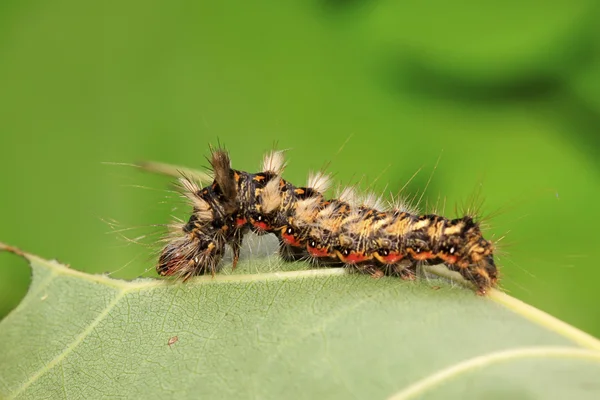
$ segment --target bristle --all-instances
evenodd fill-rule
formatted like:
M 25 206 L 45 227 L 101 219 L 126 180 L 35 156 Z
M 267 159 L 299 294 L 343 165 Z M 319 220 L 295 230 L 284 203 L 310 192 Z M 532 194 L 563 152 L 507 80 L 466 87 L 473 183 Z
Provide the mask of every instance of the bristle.
M 223 205 L 227 212 L 233 212 L 235 205 L 235 201 L 237 193 L 236 183 L 231 168 L 231 164 L 229 156 L 225 150 L 219 149 L 212 151 L 211 164 L 214 174 L 214 179 L 223 194 L 225 201 Z
M 282 151 L 271 151 L 264 156 L 263 160 L 262 171 L 265 172 L 270 172 L 276 175 L 281 175 L 286 165 L 285 162 L 284 156 Z
M 184 189 L 183 194 L 186 198 L 190 200 L 192 205 L 194 208 L 194 212 L 199 220 L 204 221 L 209 221 L 212 217 L 212 211 L 209 204 L 203 199 L 199 196 L 200 188 L 193 182 L 187 178 L 180 178 L 179 181 L 183 188 Z
M 261 207 L 263 213 L 270 213 L 280 207 L 281 203 L 280 189 L 279 189 L 281 178 L 276 176 L 268 182 L 262 191 L 261 198 Z
M 307 199 L 298 201 L 296 205 L 296 219 L 301 221 L 306 220 L 312 217 L 316 210 L 320 202 L 321 201 L 317 198 L 312 197 Z
M 337 210 L 338 210 L 338 205 L 334 203 L 333 203 L 321 209 L 317 215 L 321 218 L 329 218 L 333 215 L 335 215 Z
M 344 218 L 341 216 L 335 216 L 331 217 L 329 213 L 324 210 L 322 210 L 326 212 L 324 214 L 320 213 L 317 220 L 313 225 L 316 229 L 332 232 L 337 232 L 341 226 L 344 222 Z
M 180 177 L 178 180 L 185 191 L 186 196 L 191 193 L 195 195 L 196 193 L 200 191 L 200 187 L 197 184 L 186 177 Z
M 307 186 L 320 193 L 326 192 L 329 188 L 331 184 L 331 176 L 327 174 L 320 172 L 315 173 L 311 172 L 308 179 Z
M 419 209 L 415 206 L 414 205 L 407 202 L 401 200 L 395 204 L 395 209 L 404 212 L 415 215 L 419 214 Z
M 360 201 L 357 194 L 355 189 L 352 187 L 346 187 L 339 193 L 338 198 L 338 199 L 351 205 L 356 206 L 360 203 Z
M 208 183 L 213 180 L 213 176 L 206 172 L 174 165 L 172 165 L 158 162 L 142 161 L 134 165 L 139 167 L 144 170 L 151 172 L 162 174 L 178 178 L 182 175 L 193 178 L 196 181 L 203 183 Z
M 405 212 L 411 214 L 418 214 L 419 210 L 415 207 L 407 200 L 400 195 L 396 197 L 391 193 L 391 199 L 388 203 L 388 208 L 395 211 Z
M 170 237 L 176 237 L 180 236 L 181 232 L 183 229 L 185 225 L 185 223 L 181 222 L 176 222 L 174 221 L 168 224 L 167 225 L 167 229 L 168 231 L 166 236 L 163 240 L 174 240 Z
M 367 207 L 381 210 L 383 207 L 383 203 L 381 197 L 376 195 L 374 192 L 370 192 L 365 195 L 362 200 L 362 204 Z

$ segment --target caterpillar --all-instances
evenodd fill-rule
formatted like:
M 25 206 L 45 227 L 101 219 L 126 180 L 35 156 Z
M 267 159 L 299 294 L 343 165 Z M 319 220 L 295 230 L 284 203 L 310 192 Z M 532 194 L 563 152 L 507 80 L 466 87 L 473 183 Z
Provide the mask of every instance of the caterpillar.
M 484 239 L 479 225 L 472 216 L 450 219 L 434 214 L 419 214 L 401 205 L 384 209 L 375 196 L 360 199 L 353 190 L 345 190 L 336 198 L 328 199 L 323 195 L 331 185 L 331 177 L 322 173 L 310 174 L 306 187 L 298 187 L 282 178 L 285 163 L 282 151 L 273 151 L 264 156 L 262 172 L 252 173 L 232 169 L 229 155 L 224 149 L 212 149 L 210 159 L 214 180 L 209 186 L 202 187 L 186 176 L 179 178 L 183 193 L 192 204 L 193 210 L 187 222 L 175 226 L 161 252 L 156 269 L 160 276 L 174 276 L 186 280 L 193 276 L 219 272 L 226 245 L 230 246 L 233 254 L 233 269 L 237 264 L 244 235 L 250 231 L 260 234 L 274 233 L 279 240 L 281 257 L 287 261 L 309 259 L 320 265 L 348 267 L 376 276 L 389 275 L 411 280 L 416 278 L 416 270 L 419 265 L 444 264 L 474 285 L 477 294 L 484 295 L 488 289 L 497 285 L 498 273 L 494 260 L 494 243 Z

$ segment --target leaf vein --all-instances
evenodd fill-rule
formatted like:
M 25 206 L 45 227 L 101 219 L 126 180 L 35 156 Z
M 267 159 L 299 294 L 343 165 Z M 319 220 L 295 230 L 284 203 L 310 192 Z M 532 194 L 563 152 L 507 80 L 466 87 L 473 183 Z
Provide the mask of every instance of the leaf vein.
M 467 373 L 477 368 L 485 367 L 496 363 L 519 359 L 539 357 L 557 358 L 562 357 L 568 358 L 589 359 L 600 362 L 600 352 L 586 349 L 582 349 L 567 347 L 549 346 L 543 347 L 527 347 L 498 351 L 486 354 L 465 360 L 440 370 L 410 385 L 388 398 L 388 400 L 404 400 L 416 397 L 433 388 L 462 374 Z
M 81 334 L 76 337 L 74 341 L 69 344 L 66 348 L 53 359 L 43 367 L 41 368 L 35 373 L 14 392 L 8 399 L 16 398 L 18 396 L 28 388 L 42 376 L 51 370 L 68 356 L 94 329 L 109 313 L 129 291 L 127 290 L 121 290 L 105 308 L 90 324 Z

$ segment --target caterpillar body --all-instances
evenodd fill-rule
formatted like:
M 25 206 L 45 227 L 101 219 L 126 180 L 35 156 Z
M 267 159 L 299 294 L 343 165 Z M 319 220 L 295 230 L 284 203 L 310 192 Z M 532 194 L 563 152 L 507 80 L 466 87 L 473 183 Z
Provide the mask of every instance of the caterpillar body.
M 281 177 L 285 165 L 282 152 L 272 152 L 265 156 L 262 172 L 250 173 L 233 169 L 227 151 L 213 149 L 210 161 L 214 176 L 212 184 L 202 188 L 188 178 L 180 178 L 185 196 L 192 202 L 193 210 L 188 221 L 173 231 L 161 253 L 156 270 L 161 276 L 175 276 L 186 280 L 195 275 L 219 272 L 226 245 L 232 248 L 234 269 L 237 263 L 244 235 L 251 230 L 259 234 L 274 233 L 280 241 L 280 255 L 287 261 L 310 259 L 321 265 L 350 267 L 375 276 L 390 275 L 413 280 L 418 265 L 443 263 L 451 270 L 456 271 L 475 286 L 478 294 L 482 295 L 497 284 L 498 272 L 494 262 L 494 243 L 483 238 L 480 227 L 472 216 L 450 219 L 434 214 L 420 215 L 402 206 L 382 210 L 374 196 L 359 199 L 352 190 L 345 190 L 335 199 L 326 199 L 323 194 L 330 186 L 331 178 L 321 173 L 312 175 L 306 187 L 297 187 Z

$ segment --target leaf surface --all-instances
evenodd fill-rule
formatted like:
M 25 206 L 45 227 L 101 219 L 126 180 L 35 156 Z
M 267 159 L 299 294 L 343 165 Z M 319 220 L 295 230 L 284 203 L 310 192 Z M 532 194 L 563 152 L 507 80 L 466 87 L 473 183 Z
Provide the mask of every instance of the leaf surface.
M 600 394 L 600 343 L 592 337 L 497 291 L 482 299 L 471 290 L 440 277 L 407 282 L 394 278 L 375 279 L 337 269 L 310 269 L 303 263 L 280 264 L 275 258 L 259 255 L 243 261 L 234 273 L 226 272 L 215 277 L 199 277 L 185 284 L 153 279 L 122 281 L 99 275 L 89 275 L 0 244 L 0 249 L 15 251 L 29 260 L 33 273 L 32 283 L 23 301 L 0 325 L 0 398 L 307 398 L 441 398 L 462 398 L 466 395 L 477 398 L 565 398 L 567 393 L 574 398 L 598 398 Z

